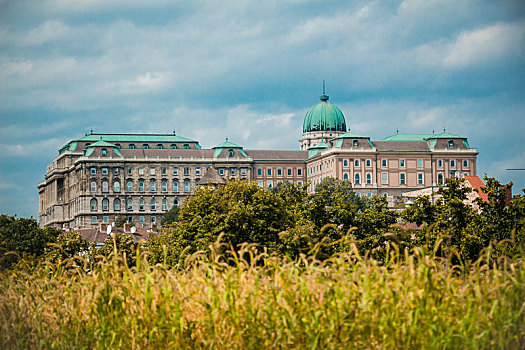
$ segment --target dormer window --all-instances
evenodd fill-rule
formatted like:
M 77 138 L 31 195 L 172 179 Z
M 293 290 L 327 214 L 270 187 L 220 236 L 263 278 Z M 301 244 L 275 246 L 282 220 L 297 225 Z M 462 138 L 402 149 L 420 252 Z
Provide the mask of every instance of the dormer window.
M 183 149 L 189 149 L 190 148 L 188 144 L 184 144 L 183 147 Z
M 358 140 L 353 140 L 353 147 L 358 147 Z
M 157 149 L 163 149 L 164 148 L 162 144 L 158 144 L 157 147 Z
M 454 141 L 453 140 L 449 140 L 448 143 L 448 148 L 453 148 L 454 146 Z
M 147 144 L 143 144 L 143 149 L 149 149 L 149 145 Z
M 136 149 L 135 144 L 130 144 L 129 147 L 129 149 L 135 149 L 135 147 Z
M 177 145 L 175 144 L 173 144 L 169 147 L 172 149 L 177 149 Z
M 102 150 L 101 148 L 101 156 L 106 157 L 107 155 L 107 149 L 103 148 Z
M 228 152 L 228 157 L 234 157 L 234 153 L 233 149 L 229 149 Z

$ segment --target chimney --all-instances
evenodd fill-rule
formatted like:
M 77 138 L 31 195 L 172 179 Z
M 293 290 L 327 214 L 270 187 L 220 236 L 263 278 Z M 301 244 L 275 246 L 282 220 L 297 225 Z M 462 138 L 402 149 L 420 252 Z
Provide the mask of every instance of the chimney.
M 107 228 L 107 224 L 102 222 L 100 223 L 99 224 L 99 229 L 101 232 L 105 232 Z
M 157 224 L 155 223 L 151 223 L 151 231 L 157 231 Z
M 128 223 L 124 223 L 123 228 L 125 232 L 129 232 L 130 230 L 130 224 Z

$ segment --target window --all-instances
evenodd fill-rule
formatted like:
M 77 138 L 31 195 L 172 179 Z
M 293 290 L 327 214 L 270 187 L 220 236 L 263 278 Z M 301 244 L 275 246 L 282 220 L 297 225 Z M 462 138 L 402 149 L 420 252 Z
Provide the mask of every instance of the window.
M 272 188 L 273 186 L 273 181 L 267 181 L 267 184 L 268 188 Z
M 156 216 L 151 216 L 151 222 L 152 224 L 156 223 Z
M 127 223 L 131 223 L 130 224 L 133 222 L 133 217 L 132 216 L 128 216 L 127 219 Z
M 267 176 L 272 176 L 272 168 L 267 168 Z
M 163 192 L 167 192 L 167 182 L 166 180 L 162 180 L 161 183 L 161 191 Z
M 418 184 L 420 185 L 424 184 L 424 182 L 423 173 L 418 173 L 417 178 L 418 176 Z
M 119 168 L 114 168 L 113 171 L 114 176 L 115 175 L 119 175 Z
M 353 147 L 358 147 L 358 140 L 353 140 Z
M 188 144 L 184 144 L 183 147 L 183 149 L 189 149 L 190 148 Z
M 443 162 L 440 158 L 440 160 L 437 160 L 437 166 L 438 168 L 442 168 L 443 166 Z
M 120 183 L 119 181 L 115 181 L 114 183 L 113 190 L 115 192 L 120 192 Z
M 127 205 L 126 207 L 128 211 L 134 210 L 133 209 L 133 203 L 132 199 L 128 198 L 130 199 L 127 199 Z
M 90 169 L 90 173 L 93 175 L 96 174 L 96 168 L 95 167 L 91 167 Z
M 103 222 L 107 224 L 109 220 L 108 221 L 108 216 L 103 216 Z
M 144 168 L 138 168 L 138 174 L 140 175 L 144 175 Z
M 230 170 L 230 174 L 233 176 L 235 176 L 236 170 L 235 168 L 231 168 Z
M 277 176 L 282 176 L 282 168 L 278 168 L 277 171 Z
M 162 144 L 158 144 L 157 147 L 157 149 L 163 149 L 164 148 Z
M 144 192 L 144 182 L 143 180 L 139 180 L 138 184 L 138 188 L 139 192 Z
M 423 161 L 422 159 L 418 159 L 417 162 L 417 166 L 418 168 L 422 168 L 423 166 Z
M 189 192 L 190 190 L 190 182 L 187 180 L 185 180 L 184 183 L 184 190 L 185 192 Z
M 302 181 L 297 181 L 297 182 L 298 185 L 302 185 L 303 184 Z
M 302 169 L 300 168 L 298 168 L 297 171 L 298 176 L 302 176 Z
M 135 144 L 130 144 L 129 147 L 129 149 L 135 149 L 136 148 Z
M 91 216 L 91 223 L 96 223 L 97 221 L 97 216 Z
M 387 161 L 388 160 L 384 159 L 382 161 L 382 167 L 386 168 L 387 166 Z
M 90 191 L 92 192 L 96 192 L 96 183 L 95 181 L 91 181 L 90 184 Z
M 388 173 L 382 173 L 381 175 L 382 183 L 383 185 L 387 185 L 388 183 Z
M 366 175 L 366 184 L 372 184 L 372 174 L 368 173 Z
M 173 183 L 173 192 L 178 192 L 178 181 L 174 180 Z
M 108 168 L 102 168 L 102 174 L 108 174 Z
M 401 185 L 405 185 L 406 183 L 406 177 L 405 173 L 400 173 L 400 183 Z
M 365 164 L 367 168 L 368 167 L 371 167 L 371 160 L 369 159 L 367 159 Z
M 156 190 L 156 181 L 153 179 L 151 179 L 150 182 L 150 192 L 155 192 Z
M 287 175 L 288 177 L 293 176 L 292 174 L 292 170 L 293 169 L 289 168 L 287 170 Z
M 241 168 L 241 175 L 246 175 L 247 173 L 247 169 L 245 168 Z
M 91 199 L 90 203 L 90 207 L 92 211 L 96 211 L 97 209 L 98 203 L 97 205 L 97 201 L 94 197 L 93 199 Z
M 262 168 L 257 168 L 257 176 L 262 176 Z
M 356 192 L 357 197 L 361 197 L 361 193 L 360 192 Z
M 354 166 L 357 167 L 361 166 L 360 165 L 360 162 L 357 158 L 354 162 Z
M 448 148 L 453 148 L 454 146 L 454 141 L 453 140 L 449 140 L 448 143 Z
M 174 199 L 173 201 L 173 205 L 175 206 L 179 206 L 179 202 L 178 199 Z
M 107 155 L 107 150 L 108 149 L 105 148 L 101 149 L 101 155 L 102 157 L 106 157 Z
M 161 203 L 162 207 L 161 207 L 163 211 L 166 211 L 167 209 L 167 199 L 163 198 Z
M 201 171 L 200 167 L 197 167 L 195 170 L 195 174 L 197 175 L 201 175 Z
M 442 173 L 438 173 L 437 179 L 438 185 L 442 185 L 444 181 L 443 180 L 443 175 Z
M 155 173 L 156 169 L 154 167 L 150 167 L 150 173 L 149 171 L 150 175 L 155 175 Z
M 161 167 L 161 174 L 163 175 L 167 175 L 167 168 L 163 167 L 162 169 Z
M 145 208 L 145 203 L 143 198 L 140 198 L 139 201 L 139 210 L 142 210 L 142 212 Z
M 367 192 L 367 197 L 370 198 L 372 196 L 372 192 Z
M 455 168 L 456 165 L 455 160 L 450 160 L 450 166 L 451 168 Z
M 143 144 L 143 149 L 149 149 L 149 145 L 147 144 Z
M 127 172 L 128 175 L 132 175 L 132 168 L 127 168 L 126 172 Z
M 348 161 L 349 160 L 345 159 L 343 161 L 343 166 L 346 167 L 348 166 Z
M 128 182 L 127 180 L 127 190 L 128 192 L 132 192 L 133 190 L 133 183 L 130 179 Z
M 172 173 L 174 175 L 178 175 L 178 168 L 176 167 L 174 167 Z
M 360 174 L 358 173 L 357 172 L 354 176 L 354 181 L 355 179 L 354 183 L 357 184 L 355 185 L 360 184 Z
M 150 201 L 150 209 L 152 210 L 156 210 L 156 201 L 153 197 Z
M 463 168 L 468 168 L 468 160 L 463 160 Z
M 139 216 L 139 223 L 143 224 L 145 220 L 144 217 L 145 216 Z
M 109 207 L 109 200 L 106 198 L 105 197 L 102 201 L 102 210 L 104 211 L 108 211 Z
M 399 162 L 399 166 L 400 168 L 404 168 L 405 166 L 405 161 L 404 159 L 400 159 Z
M 119 211 L 120 209 L 120 200 L 119 198 L 115 198 L 113 204 L 113 208 L 115 211 Z
M 234 157 L 234 153 L 233 149 L 229 149 L 228 152 L 228 157 Z
M 184 169 L 184 175 L 190 175 L 190 168 L 186 167 Z
M 102 191 L 104 192 L 108 192 L 109 190 L 109 185 L 107 180 L 104 180 L 102 183 Z
M 344 173 L 343 175 L 343 179 L 346 180 L 348 180 L 349 176 L 348 177 L 348 173 Z
M 219 168 L 219 175 L 222 175 L 220 176 L 224 175 L 224 168 Z
M 115 145 L 119 150 L 121 148 L 121 144 L 117 143 Z
M 175 144 L 173 144 L 169 147 L 172 149 L 177 149 L 177 145 Z
M 259 187 L 263 187 L 263 181 L 259 180 L 258 182 L 257 180 L 257 183 Z

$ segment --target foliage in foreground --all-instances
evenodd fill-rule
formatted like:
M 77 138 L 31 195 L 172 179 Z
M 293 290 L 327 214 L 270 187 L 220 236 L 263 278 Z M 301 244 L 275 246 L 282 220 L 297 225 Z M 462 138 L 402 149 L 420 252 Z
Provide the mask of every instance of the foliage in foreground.
M 455 266 L 419 249 L 410 254 L 390 250 L 384 263 L 360 255 L 354 244 L 351 251 L 322 261 L 303 256 L 296 261 L 259 254 L 249 245 L 236 253 L 230 252 L 230 262 L 219 256 L 209 259 L 200 254 L 194 255 L 183 270 L 168 269 L 165 265 L 148 266 L 145 259 L 137 259 L 137 267 L 129 268 L 123 258 L 115 255 L 86 273 L 83 269 L 45 263 L 31 273 L 10 272 L 0 276 L 0 348 L 229 348 L 248 349 L 275 348 L 339 348 L 504 349 L 522 349 L 525 345 L 525 258 L 492 260 L 488 251 L 480 260 L 467 266 Z M 212 245 L 211 257 L 220 247 Z

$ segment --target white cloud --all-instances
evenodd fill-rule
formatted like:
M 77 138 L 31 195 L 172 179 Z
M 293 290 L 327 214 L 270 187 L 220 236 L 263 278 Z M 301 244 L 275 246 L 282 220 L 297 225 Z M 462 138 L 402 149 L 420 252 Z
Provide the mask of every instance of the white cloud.
M 37 45 L 52 41 L 60 40 L 63 37 L 70 31 L 69 27 L 63 24 L 62 22 L 54 20 L 48 20 L 38 27 L 33 29 L 22 39 L 22 43 L 29 45 Z
M 0 149 L 4 150 L 0 154 L 0 158 L 25 157 L 35 157 L 44 156 L 49 157 L 55 155 L 58 150 L 65 144 L 63 138 L 54 137 L 49 139 L 32 142 L 25 143 L 11 144 L 0 143 Z

